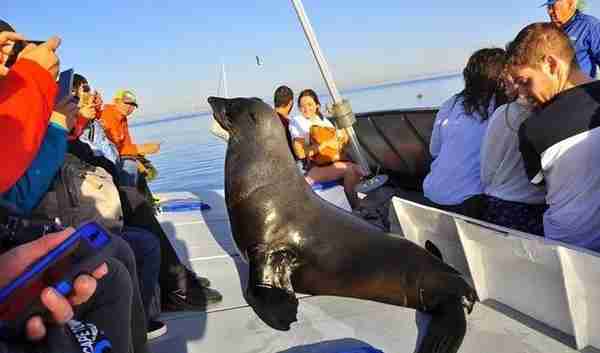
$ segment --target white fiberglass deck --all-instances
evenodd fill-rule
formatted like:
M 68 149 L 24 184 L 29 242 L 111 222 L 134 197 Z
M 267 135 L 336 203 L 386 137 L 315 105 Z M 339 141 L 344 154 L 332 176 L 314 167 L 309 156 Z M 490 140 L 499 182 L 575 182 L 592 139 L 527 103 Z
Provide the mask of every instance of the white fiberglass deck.
M 212 207 L 209 211 L 166 212 L 160 215 L 159 220 L 182 259 L 199 274 L 210 279 L 213 287 L 219 290 L 224 296 L 223 302 L 205 312 L 166 313 L 161 316 L 168 325 L 169 333 L 151 342 L 151 350 L 155 353 L 205 353 L 212 352 L 227 353 L 232 352 L 255 353 L 264 352 L 359 353 L 368 351 L 360 348 L 371 346 L 384 352 L 412 353 L 418 336 L 418 328 L 426 318 L 408 309 L 372 302 L 333 297 L 311 297 L 305 296 L 301 298 L 297 323 L 287 332 L 276 331 L 262 323 L 245 301 L 242 294 L 247 274 L 246 265 L 240 258 L 230 236 L 230 230 L 222 191 L 207 191 L 197 196 Z M 559 352 L 563 353 L 577 352 L 572 338 L 526 317 L 492 301 L 477 306 L 468 320 L 468 332 L 460 352 L 467 353 Z M 189 193 L 156 194 L 162 200 L 197 197 Z

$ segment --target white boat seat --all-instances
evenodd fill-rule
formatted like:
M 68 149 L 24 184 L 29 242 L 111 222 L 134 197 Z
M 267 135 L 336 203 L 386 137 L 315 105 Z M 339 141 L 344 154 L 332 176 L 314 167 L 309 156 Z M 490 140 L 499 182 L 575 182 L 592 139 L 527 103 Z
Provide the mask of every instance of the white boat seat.
M 434 242 L 448 259 L 460 263 L 460 255 L 456 260 L 458 246 L 456 242 L 458 236 L 474 284 L 481 300 L 492 299 L 544 324 L 574 337 L 578 350 L 591 346 L 600 348 L 600 316 L 600 254 L 584 249 L 459 215 L 394 197 L 393 206 L 402 229 L 407 238 L 423 246 L 426 240 Z
M 432 241 L 441 251 L 445 261 L 467 277 L 471 277 L 471 273 L 464 252 L 456 227 L 453 217 L 434 208 L 424 206 L 417 203 L 396 197 L 392 198 L 392 205 L 404 236 L 409 240 L 423 247 L 428 239 Z
M 472 277 L 481 300 L 493 299 L 523 313 L 552 327 L 574 336 L 574 326 L 571 318 L 557 246 L 545 244 L 543 237 L 529 238 L 515 235 L 491 224 L 478 223 L 455 217 L 456 223 L 472 273 Z
M 325 200 L 349 212 L 352 212 L 352 209 L 345 194 L 343 186 L 339 180 L 338 181 L 326 182 L 322 182 L 313 184 L 312 188 L 315 193 Z

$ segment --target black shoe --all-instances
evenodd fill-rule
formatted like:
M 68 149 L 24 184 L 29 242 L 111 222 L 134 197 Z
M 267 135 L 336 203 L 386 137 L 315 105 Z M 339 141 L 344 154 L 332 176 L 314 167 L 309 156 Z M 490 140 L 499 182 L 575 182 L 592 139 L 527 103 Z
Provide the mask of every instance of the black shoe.
M 202 277 L 198 276 L 195 272 L 191 271 L 186 268 L 186 275 L 188 279 L 189 285 L 191 287 L 210 287 L 211 283 L 209 279 L 207 278 Z
M 147 341 L 157 338 L 166 334 L 167 332 L 167 325 L 162 322 L 155 320 L 150 320 L 148 324 L 147 333 Z
M 222 295 L 216 290 L 206 287 L 197 287 L 189 289 L 186 293 L 181 290 L 176 290 L 165 295 L 162 304 L 163 311 L 203 311 L 210 307 L 210 306 L 222 301 Z

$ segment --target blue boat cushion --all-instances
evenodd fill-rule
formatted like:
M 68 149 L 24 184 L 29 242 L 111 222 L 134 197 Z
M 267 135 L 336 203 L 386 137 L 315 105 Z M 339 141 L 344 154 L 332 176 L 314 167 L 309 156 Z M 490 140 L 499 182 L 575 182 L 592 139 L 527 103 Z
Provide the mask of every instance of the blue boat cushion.
M 191 198 L 186 198 L 182 199 L 175 199 L 162 202 L 159 205 L 160 210 L 163 212 L 178 212 L 195 211 L 200 210 L 202 211 L 211 209 L 211 206 L 197 199 Z
M 323 182 L 317 182 L 312 185 L 313 190 L 316 191 L 322 191 L 326 190 L 342 185 L 342 183 L 343 179 L 339 179 L 339 180 Z

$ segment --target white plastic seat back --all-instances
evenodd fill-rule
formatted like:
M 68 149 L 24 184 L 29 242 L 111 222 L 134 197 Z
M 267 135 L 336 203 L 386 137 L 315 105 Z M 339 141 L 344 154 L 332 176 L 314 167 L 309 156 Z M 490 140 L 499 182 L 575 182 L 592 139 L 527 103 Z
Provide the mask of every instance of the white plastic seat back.
M 403 233 L 406 238 L 423 247 L 428 239 L 435 244 L 441 251 L 445 261 L 464 275 L 470 277 L 469 267 L 463 250 L 463 246 L 459 238 L 454 220 L 451 215 L 441 212 L 437 209 L 421 205 L 410 201 L 396 197 L 392 199 L 393 207 L 401 227 Z
M 549 326 L 574 336 L 574 329 L 567 298 L 560 259 L 557 246 L 546 244 L 543 238 L 521 233 L 517 236 L 511 230 L 482 222 L 473 222 L 455 216 L 456 223 L 472 273 L 475 286 L 481 300 L 493 299 L 511 307 Z
M 579 249 L 560 246 L 559 249 L 560 258 L 563 265 L 563 270 L 571 312 L 575 327 L 575 336 L 578 350 L 589 346 L 600 347 L 600 255 L 590 251 Z
M 322 198 L 327 201 L 348 212 L 352 212 L 352 209 L 345 194 L 344 187 L 338 183 L 330 182 L 326 182 L 324 183 L 316 183 L 313 187 L 313 191 Z

